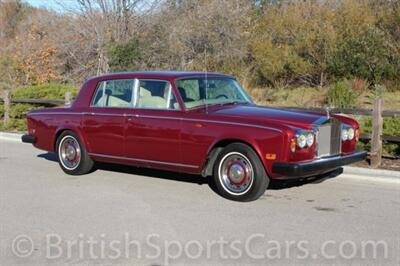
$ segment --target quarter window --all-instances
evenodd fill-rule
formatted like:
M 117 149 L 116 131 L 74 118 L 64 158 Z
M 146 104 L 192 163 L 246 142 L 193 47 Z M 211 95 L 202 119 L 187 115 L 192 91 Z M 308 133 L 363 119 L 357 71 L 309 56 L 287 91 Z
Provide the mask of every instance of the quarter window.
M 138 93 L 136 105 L 137 108 L 160 109 L 168 109 L 173 110 L 179 109 L 179 105 L 177 101 L 173 91 L 171 85 L 168 81 L 154 80 L 139 80 Z
M 134 87 L 134 79 L 119 79 L 117 80 L 112 80 L 100 82 L 92 102 L 92 106 L 99 107 L 128 107 L 132 105 L 132 94 Z

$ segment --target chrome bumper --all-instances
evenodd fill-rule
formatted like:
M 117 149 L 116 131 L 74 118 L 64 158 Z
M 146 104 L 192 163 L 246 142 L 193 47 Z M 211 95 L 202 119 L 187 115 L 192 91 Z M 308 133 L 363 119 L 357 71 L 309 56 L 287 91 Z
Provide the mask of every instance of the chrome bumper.
M 366 158 L 367 153 L 363 151 L 356 151 L 355 153 L 343 155 L 324 158 L 311 161 L 291 163 L 279 162 L 274 163 L 272 167 L 272 171 L 273 173 L 282 175 L 286 177 L 296 178 L 297 177 L 304 177 L 316 175 L 328 172 L 335 169 L 348 164 L 363 160 Z

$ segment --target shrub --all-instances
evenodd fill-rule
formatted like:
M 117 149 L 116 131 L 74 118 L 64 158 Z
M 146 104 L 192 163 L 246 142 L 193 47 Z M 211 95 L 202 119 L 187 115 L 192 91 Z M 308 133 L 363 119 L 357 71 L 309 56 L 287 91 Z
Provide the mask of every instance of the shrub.
M 4 104 L 0 104 L 0 119 L 2 119 L 4 115 Z
M 356 76 L 366 79 L 371 82 L 380 82 L 387 79 L 396 79 L 399 65 L 399 60 L 394 49 L 385 40 L 385 34 L 377 29 L 375 28 L 369 28 L 358 35 L 344 35 L 339 42 L 338 47 L 331 60 L 328 69 L 334 76 L 347 78 Z
M 383 134 L 388 135 L 396 136 L 400 136 L 400 118 L 384 118 L 383 129 Z M 383 141 L 383 154 L 386 155 L 396 156 L 400 156 L 400 144 Z M 359 120 L 361 129 L 362 132 L 371 133 L 372 131 L 372 122 L 371 118 L 367 117 L 363 117 L 363 118 Z M 371 145 L 370 140 L 363 140 L 359 142 L 358 147 L 365 150 L 370 151 L 371 149 Z
M 12 97 L 16 98 L 45 99 L 63 99 L 66 92 L 71 92 L 73 97 L 77 94 L 77 89 L 71 85 L 57 84 L 43 84 L 41 85 L 34 85 L 17 88 L 13 93 Z M 32 109 L 47 107 L 39 104 L 12 104 L 10 112 L 10 121 L 5 127 L 1 121 L 0 121 L 2 125 L 0 130 L 19 131 L 26 131 L 26 123 L 25 116 L 28 111 Z M 4 108 L 3 103 L 0 107 L 0 118 L 4 117 Z
M 76 96 L 78 90 L 74 86 L 61 84 L 49 83 L 51 84 L 34 85 L 22 87 L 18 88 L 14 91 L 12 96 L 16 98 L 22 98 L 43 99 L 63 99 L 66 92 L 71 92 L 73 96 Z
M 343 80 L 336 83 L 330 88 L 328 92 L 328 96 L 327 100 L 328 104 L 337 108 L 345 108 L 354 107 L 356 103 L 356 100 L 358 96 L 351 88 L 352 88 L 352 83 L 347 80 Z
M 11 107 L 10 117 L 13 118 L 17 119 L 21 119 L 24 118 L 26 113 L 30 110 L 34 108 L 34 106 L 30 104 L 13 104 Z
M 111 72 L 130 71 L 138 69 L 137 62 L 141 57 L 138 40 L 134 38 L 130 40 L 126 43 L 116 43 L 111 45 L 108 49 L 107 53 L 109 60 L 109 64 Z
M 0 131 L 17 131 L 22 132 L 27 130 L 26 120 L 24 119 L 10 119 L 9 123 L 6 125 L 5 126 L 1 120 L 0 127 Z

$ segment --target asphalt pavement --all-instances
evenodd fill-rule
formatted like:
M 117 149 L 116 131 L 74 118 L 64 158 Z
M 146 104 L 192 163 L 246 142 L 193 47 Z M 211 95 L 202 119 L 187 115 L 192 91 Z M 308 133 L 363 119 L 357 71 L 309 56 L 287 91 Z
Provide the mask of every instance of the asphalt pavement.
M 99 170 L 85 176 L 68 176 L 62 172 L 53 154 L 38 150 L 29 145 L 0 139 L 0 265 L 198 265 L 203 264 L 250 265 L 281 265 L 296 264 L 309 265 L 332 264 L 367 264 L 400 265 L 400 179 L 360 177 L 342 174 L 303 182 L 272 182 L 270 189 L 258 201 L 247 203 L 228 201 L 217 194 L 209 180 L 197 176 L 116 165 L 102 164 Z

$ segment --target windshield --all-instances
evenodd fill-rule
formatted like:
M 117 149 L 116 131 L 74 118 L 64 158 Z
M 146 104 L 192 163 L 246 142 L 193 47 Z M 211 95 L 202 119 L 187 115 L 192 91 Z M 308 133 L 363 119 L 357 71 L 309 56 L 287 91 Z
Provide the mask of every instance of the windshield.
M 233 103 L 252 103 L 251 99 L 236 80 L 228 77 L 206 77 L 194 77 L 196 78 L 179 79 L 175 81 L 175 84 L 187 109 L 189 109 L 204 105 L 224 104 Z

